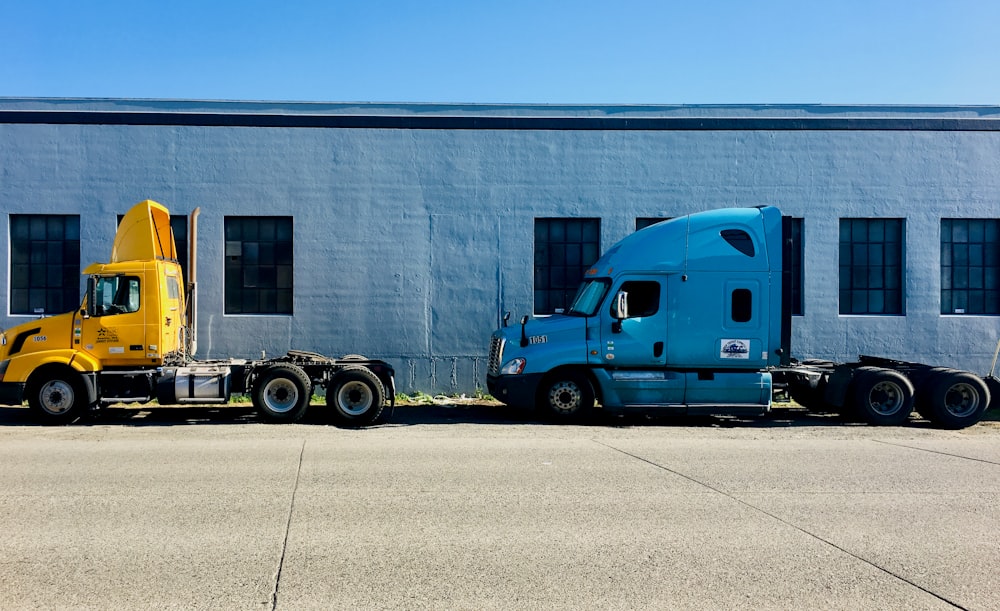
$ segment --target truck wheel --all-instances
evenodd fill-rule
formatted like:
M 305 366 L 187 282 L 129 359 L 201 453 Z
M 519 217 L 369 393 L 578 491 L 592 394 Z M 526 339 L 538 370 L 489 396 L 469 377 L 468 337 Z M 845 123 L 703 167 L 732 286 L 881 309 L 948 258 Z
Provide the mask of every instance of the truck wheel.
M 913 387 L 905 376 L 893 370 L 871 367 L 863 367 L 858 369 L 852 382 L 854 406 L 860 416 L 868 423 L 881 426 L 898 426 L 904 424 L 908 419 L 913 407 Z
M 333 407 L 334 413 L 339 423 L 347 426 L 358 427 L 369 425 L 375 422 L 381 414 L 385 399 L 385 392 L 382 384 L 376 375 L 365 367 L 357 366 L 348 366 L 341 370 L 334 378 L 327 396 L 327 404 Z
M 942 375 L 950 373 L 955 370 L 944 367 L 931 367 L 929 369 L 917 372 L 914 376 L 915 381 L 914 386 L 915 390 L 914 395 L 914 409 L 924 418 L 933 422 L 934 416 L 930 398 L 931 392 L 934 385 Z
M 583 375 L 574 371 L 567 371 L 548 377 L 541 387 L 540 402 L 546 416 L 556 421 L 569 422 L 579 422 L 591 416 L 593 411 L 595 399 L 594 392 L 588 379 Z
M 251 392 L 253 405 L 265 420 L 277 423 L 295 422 L 302 418 L 308 408 L 311 397 L 311 382 L 303 370 L 296 366 L 285 364 L 278 364 L 267 367 L 254 381 Z
M 68 368 L 59 367 L 44 369 L 33 374 L 29 380 L 26 389 L 29 406 L 41 423 L 53 425 L 71 423 L 83 415 L 88 403 L 86 390 L 82 378 L 74 371 Z
M 936 375 L 929 386 L 929 391 L 924 400 L 929 407 L 928 413 L 921 413 L 937 427 L 953 430 L 964 428 L 975 424 L 980 421 L 990 402 L 990 394 L 986 383 L 980 378 L 969 372 L 954 370 L 947 370 Z
M 991 374 L 984 379 L 990 394 L 990 403 L 986 410 L 988 411 L 994 409 L 1000 409 L 1000 380 Z

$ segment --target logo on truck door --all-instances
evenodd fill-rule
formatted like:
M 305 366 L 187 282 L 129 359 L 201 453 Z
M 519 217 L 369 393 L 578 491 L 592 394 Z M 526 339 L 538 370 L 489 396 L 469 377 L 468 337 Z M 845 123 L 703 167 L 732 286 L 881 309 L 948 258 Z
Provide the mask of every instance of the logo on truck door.
M 750 340 L 742 339 L 721 339 L 720 358 L 727 359 L 749 359 Z

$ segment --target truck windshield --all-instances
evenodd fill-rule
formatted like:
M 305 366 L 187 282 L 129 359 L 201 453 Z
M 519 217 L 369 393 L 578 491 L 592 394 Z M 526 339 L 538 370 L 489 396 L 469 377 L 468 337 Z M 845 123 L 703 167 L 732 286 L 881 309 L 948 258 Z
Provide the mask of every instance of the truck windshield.
M 581 285 L 569 309 L 566 313 L 573 316 L 593 316 L 602 302 L 611 282 L 607 279 L 592 279 L 590 280 L 585 280 Z

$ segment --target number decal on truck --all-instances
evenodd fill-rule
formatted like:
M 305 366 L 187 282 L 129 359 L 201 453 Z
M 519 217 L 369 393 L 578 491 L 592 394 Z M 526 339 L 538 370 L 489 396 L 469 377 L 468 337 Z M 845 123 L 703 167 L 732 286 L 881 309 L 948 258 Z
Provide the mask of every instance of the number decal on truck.
M 528 338 L 530 344 L 538 344 L 547 343 L 548 340 L 546 335 L 542 335 L 538 336 L 531 336 Z

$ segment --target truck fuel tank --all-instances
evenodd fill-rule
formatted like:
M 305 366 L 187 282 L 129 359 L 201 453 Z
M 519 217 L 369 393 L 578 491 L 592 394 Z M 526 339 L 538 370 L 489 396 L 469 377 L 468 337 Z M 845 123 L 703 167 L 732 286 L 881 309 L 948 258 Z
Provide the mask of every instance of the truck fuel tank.
M 231 370 L 228 365 L 212 364 L 201 364 L 174 368 L 166 368 L 157 385 L 157 399 L 162 404 L 191 403 L 224 403 L 229 400 L 231 387 Z

